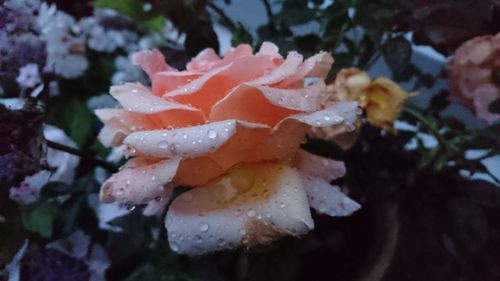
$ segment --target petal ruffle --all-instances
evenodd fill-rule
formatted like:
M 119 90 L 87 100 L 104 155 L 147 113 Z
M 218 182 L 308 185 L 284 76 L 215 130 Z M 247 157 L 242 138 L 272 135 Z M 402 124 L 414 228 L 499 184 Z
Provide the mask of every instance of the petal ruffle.
M 181 87 L 190 82 L 202 76 L 201 73 L 194 72 L 190 72 L 182 71 L 184 72 L 172 71 L 165 71 L 156 73 L 151 81 L 152 85 L 152 90 L 153 94 L 160 97 L 169 92 Z
M 172 102 L 153 95 L 152 94 L 149 89 L 139 83 L 124 83 L 126 84 L 110 87 L 110 93 L 121 105 L 125 110 L 140 113 L 151 114 L 175 109 L 193 111 L 199 111 L 199 110 L 190 106 L 183 104 Z
M 305 176 L 310 178 L 315 177 L 320 178 L 328 182 L 344 176 L 346 171 L 345 165 L 342 161 L 338 161 L 331 159 L 312 154 L 303 150 L 299 150 L 296 156 L 295 162 L 293 166 L 297 168 L 301 174 Z
M 141 67 L 148 75 L 151 80 L 153 80 L 154 76 L 157 72 L 164 71 L 176 70 L 167 64 L 163 55 L 160 51 L 156 50 L 145 50 L 137 52 L 132 55 L 132 62 L 133 64 Z
M 100 194 L 101 200 L 106 203 L 117 201 L 129 204 L 145 204 L 156 198 L 164 198 L 170 196 L 165 193 L 165 186 L 173 180 L 180 162 L 180 158 L 175 158 L 156 162 L 152 162 L 144 157 L 129 160 L 125 166 L 118 172 L 112 175 L 102 186 Z
M 224 97 L 228 93 L 230 89 L 240 84 L 257 78 L 261 76 L 267 71 L 276 67 L 276 64 L 266 56 L 245 56 L 235 59 L 231 64 L 216 68 L 204 75 L 178 89 L 169 92 L 163 96 L 165 97 L 184 104 L 189 104 L 200 109 L 207 114 L 210 112 L 210 108 L 218 101 Z
M 181 195 L 174 200 L 167 214 L 165 225 L 167 229 L 170 246 L 174 251 L 185 254 L 194 255 L 229 248 L 233 248 L 241 244 L 249 246 L 257 244 L 267 243 L 284 235 L 301 235 L 313 228 L 313 223 L 310 213 L 306 195 L 302 186 L 302 180 L 300 176 L 293 168 L 275 164 L 261 164 L 236 167 L 229 171 L 227 175 L 208 185 L 195 188 Z
M 332 216 L 347 216 L 358 210 L 361 206 L 356 202 L 341 192 L 338 186 L 331 186 L 328 182 L 321 178 L 307 177 L 303 177 L 304 184 L 310 206 L 320 213 L 323 213 Z

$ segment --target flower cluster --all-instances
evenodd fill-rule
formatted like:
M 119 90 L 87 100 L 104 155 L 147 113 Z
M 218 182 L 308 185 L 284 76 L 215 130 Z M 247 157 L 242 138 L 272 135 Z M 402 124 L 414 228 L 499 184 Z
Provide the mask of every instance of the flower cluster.
M 119 172 L 111 176 L 101 187 L 101 199 L 105 202 L 119 201 L 130 205 L 146 204 L 145 214 L 159 213 L 168 201 L 175 186 L 190 186 L 192 189 L 175 198 L 169 208 L 165 222 L 171 249 L 184 254 L 197 254 L 243 245 L 254 245 L 268 242 L 284 235 L 302 235 L 314 227 L 309 207 L 332 216 L 346 216 L 358 209 L 359 205 L 341 192 L 339 187 L 330 185 L 331 181 L 342 176 L 345 171 L 344 163 L 311 154 L 298 148 L 310 127 L 334 127 L 340 133 L 347 131 L 356 119 L 357 102 L 335 102 L 328 100 L 324 79 L 334 61 L 330 54 L 321 52 L 305 60 L 296 52 L 290 52 L 284 59 L 274 44 L 264 43 L 255 55 L 249 45 L 240 45 L 231 49 L 220 59 L 212 49 L 206 49 L 188 63 L 185 71 L 179 71 L 166 63 L 162 54 L 157 51 L 142 51 L 133 55 L 133 62 L 142 67 L 151 80 L 151 89 L 135 82 L 111 87 L 111 94 L 123 108 L 100 109 L 95 112 L 105 125 L 98 138 L 107 146 L 126 146 L 128 155 L 132 157 Z

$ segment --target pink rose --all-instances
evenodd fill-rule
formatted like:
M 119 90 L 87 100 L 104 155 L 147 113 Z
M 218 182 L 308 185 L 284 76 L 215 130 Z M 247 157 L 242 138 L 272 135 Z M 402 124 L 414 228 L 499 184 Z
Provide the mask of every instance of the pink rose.
M 105 125 L 98 138 L 107 146 L 127 145 L 127 154 L 132 157 L 119 172 L 111 176 L 102 186 L 101 199 L 106 202 L 120 201 L 130 204 L 147 204 L 145 212 L 150 214 L 159 212 L 171 196 L 172 188 L 180 185 L 194 187 L 173 200 L 169 208 L 165 222 L 172 251 L 188 254 L 196 254 L 233 247 L 241 244 L 250 245 L 265 243 L 284 235 L 302 235 L 314 227 L 309 207 L 332 216 L 350 215 L 360 206 L 343 194 L 338 187 L 330 185 L 330 181 L 343 175 L 345 171 L 343 163 L 310 154 L 298 148 L 310 127 L 339 127 L 339 133 L 346 131 L 356 119 L 357 102 L 327 102 L 324 79 L 330 69 L 333 59 L 328 53 L 321 52 L 304 61 L 302 55 L 292 51 L 284 59 L 274 44 L 264 43 L 255 55 L 249 45 L 240 45 L 228 51 L 223 58 L 219 58 L 212 49 L 206 49 L 188 63 L 186 71 L 178 71 L 167 64 L 159 51 L 143 51 L 133 55 L 133 62 L 143 68 L 152 82 L 151 89 L 138 83 L 130 83 L 111 87 L 111 95 L 118 100 L 122 108 L 97 110 L 96 113 Z M 305 85 L 305 78 L 314 78 L 312 83 Z
M 475 111 L 476 115 L 480 118 L 490 123 L 500 120 L 500 114 L 495 114 L 489 111 L 489 105 L 494 101 L 500 97 L 500 88 L 492 82 L 494 71 L 500 71 L 500 33 L 495 36 L 489 35 L 474 38 L 464 43 L 457 50 L 452 59 L 447 66 L 448 80 L 451 96 L 458 101 Z

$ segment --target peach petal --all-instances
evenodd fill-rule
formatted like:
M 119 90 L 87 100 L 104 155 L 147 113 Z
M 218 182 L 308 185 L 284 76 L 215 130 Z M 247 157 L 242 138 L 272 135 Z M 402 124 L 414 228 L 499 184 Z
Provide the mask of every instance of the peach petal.
M 269 128 L 261 124 L 256 124 L 234 120 L 225 120 L 225 121 L 210 123 L 198 126 L 186 127 L 170 130 L 159 130 L 135 132 L 127 136 L 124 141 L 128 148 L 129 155 L 147 155 L 155 157 L 172 157 L 177 156 L 188 157 L 192 157 L 214 151 L 227 142 L 237 131 L 239 127 L 251 130 Z
M 275 63 L 266 57 L 262 56 L 254 57 L 249 56 L 237 58 L 230 64 L 215 69 L 178 89 L 171 91 L 163 96 L 178 102 L 191 105 L 200 109 L 207 114 L 211 107 L 228 93 L 230 89 L 240 84 L 257 78 L 263 75 L 268 70 L 275 68 Z
M 320 109 L 326 98 L 325 85 L 323 81 L 319 81 L 303 88 L 293 89 L 282 89 L 246 83 L 238 86 L 231 91 L 226 97 L 215 104 L 209 116 L 209 120 L 217 120 L 226 119 L 230 117 L 246 120 L 252 122 L 258 122 L 263 123 L 266 121 L 255 121 L 262 118 L 263 107 L 268 106 L 262 103 L 262 98 L 254 96 L 260 94 L 267 100 L 263 102 L 279 107 L 296 111 L 302 111 L 311 112 Z M 280 121 L 278 119 L 294 112 L 290 111 L 283 111 L 284 116 L 282 114 L 268 120 Z M 270 114 L 274 115 L 279 112 L 279 109 L 274 109 L 270 108 Z M 243 107 L 240 105 L 246 105 L 244 110 L 238 111 L 234 110 L 234 107 Z M 252 118 L 252 110 L 255 110 Z
M 357 102 L 342 102 L 340 103 L 333 103 L 323 110 L 310 113 L 300 113 L 293 115 L 287 117 L 274 126 L 270 133 L 261 143 L 256 150 L 254 161 L 261 161 L 271 159 L 281 159 L 293 156 L 298 148 L 310 126 L 317 127 L 330 127 L 336 130 L 340 133 L 352 130 L 356 117 Z
M 102 186 L 100 194 L 101 200 L 106 203 L 117 201 L 132 204 L 145 204 L 159 197 L 165 197 L 165 193 L 164 186 L 171 182 L 175 175 L 180 162 L 180 158 L 175 158 L 151 163 L 147 159 L 129 160 L 132 163 L 124 166 L 122 170 L 112 175 Z
M 281 57 L 281 55 L 279 53 L 279 49 L 274 43 L 268 42 L 263 42 L 260 47 L 258 53 L 257 51 L 256 55 L 260 55 L 277 56 Z
M 309 208 L 306 194 L 303 188 L 301 176 L 292 168 L 281 165 L 268 163 L 263 164 L 239 166 L 229 171 L 228 174 L 209 184 L 192 189 L 182 194 L 174 200 L 170 207 L 165 220 L 170 246 L 173 251 L 184 254 L 197 255 L 213 251 L 237 247 L 242 244 L 249 246 L 268 243 L 284 235 L 301 235 L 306 233 L 314 227 Z
M 295 52 L 289 52 L 284 62 L 274 69 L 267 74 L 250 82 L 256 85 L 267 85 L 277 83 L 283 80 L 288 77 L 293 76 L 301 66 L 303 61 L 303 56 Z
M 297 156 L 294 166 L 298 169 L 301 174 L 307 177 L 312 178 L 320 178 L 328 182 L 344 176 L 346 169 L 344 164 L 342 161 L 338 161 L 331 159 L 312 154 L 303 150 L 299 150 L 296 156 Z
M 296 72 L 294 75 L 287 78 L 283 81 L 278 84 L 281 87 L 294 84 L 298 81 L 302 80 L 307 77 L 314 77 L 324 79 L 327 75 L 330 70 L 334 60 L 330 53 L 325 52 L 321 52 L 309 58 L 308 58 Z
M 139 83 L 124 83 L 126 84 L 111 87 L 110 92 L 113 97 L 118 100 L 122 107 L 129 111 L 150 114 L 176 109 L 192 111 L 200 111 L 197 109 L 186 105 L 168 101 L 159 97 L 152 95 L 149 89 L 148 89 Z
M 175 69 L 170 66 L 166 63 L 163 55 L 160 51 L 156 50 L 146 50 L 137 52 L 132 55 L 132 64 L 139 66 L 147 73 L 152 81 L 155 73 L 162 71 L 174 71 Z
M 196 71 L 207 72 L 214 68 L 221 60 L 219 57 L 212 48 L 209 48 L 202 50 L 196 57 L 192 58 L 190 62 L 186 65 L 186 69 L 189 71 Z
M 338 186 L 333 186 L 323 179 L 319 178 L 313 178 L 303 177 L 304 184 L 310 206 L 320 213 L 323 213 L 332 216 L 348 216 L 362 207 L 356 202 L 341 192 Z
M 210 113 L 209 118 L 210 121 L 215 121 L 233 118 L 250 122 L 266 124 L 270 126 L 273 126 L 286 117 L 297 112 L 286 108 L 273 105 L 257 87 L 246 85 L 240 85 L 225 98 L 216 103 L 213 107 Z M 287 101 L 291 102 L 292 97 L 287 97 Z M 277 100 L 276 103 L 278 103 L 279 97 L 272 97 Z
M 205 156 L 200 157 L 184 159 L 181 162 L 176 175 L 174 181 L 176 185 L 187 186 L 196 186 L 205 184 L 226 172 L 218 163 L 209 157 Z
M 176 89 L 181 87 L 186 84 L 198 78 L 203 75 L 201 73 L 191 72 L 163 71 L 165 72 L 159 72 L 155 74 L 152 80 L 152 91 L 154 95 L 158 96 L 162 96 L 168 92 Z

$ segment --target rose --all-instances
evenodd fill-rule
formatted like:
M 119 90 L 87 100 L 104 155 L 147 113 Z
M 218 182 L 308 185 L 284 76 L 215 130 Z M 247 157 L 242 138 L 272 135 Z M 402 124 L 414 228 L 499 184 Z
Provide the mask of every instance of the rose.
M 447 66 L 448 81 L 451 97 L 468 107 L 476 113 L 477 117 L 491 123 L 500 120 L 500 114 L 496 114 L 489 111 L 489 105 L 494 101 L 500 98 L 500 91 L 496 76 L 500 68 L 500 33 L 495 36 L 489 35 L 474 38 L 464 43 L 458 48 L 453 57 Z
M 101 187 L 101 199 L 106 202 L 120 201 L 129 204 L 147 204 L 145 214 L 159 212 L 171 196 L 172 187 L 180 185 L 193 187 L 172 201 L 166 217 L 166 226 L 171 249 L 180 253 L 197 254 L 236 246 L 240 244 L 249 245 L 265 243 L 283 235 L 301 235 L 313 228 L 309 207 L 333 216 L 348 215 L 359 208 L 358 204 L 347 197 L 336 187 L 328 183 L 344 174 L 344 163 L 313 155 L 298 149 L 309 127 L 335 126 L 340 133 L 351 127 L 356 117 L 357 103 L 327 101 L 324 80 L 334 59 L 327 53 L 321 52 L 305 60 L 296 52 L 290 52 L 285 59 L 278 52 L 278 48 L 270 43 L 264 43 L 255 55 L 249 45 L 240 45 L 228 51 L 221 60 L 212 49 L 204 50 L 187 64 L 187 71 L 178 71 L 166 64 L 161 53 L 157 51 L 143 51 L 133 55 L 133 62 L 146 70 L 152 84 L 150 89 L 138 83 L 129 83 L 111 87 L 111 94 L 124 108 L 96 110 L 96 114 L 105 124 L 99 136 L 103 144 L 110 146 L 126 145 L 129 156 L 133 156 L 120 171 L 109 178 Z M 317 78 L 312 84 L 305 85 L 305 78 Z
M 331 99 L 341 101 L 357 101 L 365 113 L 368 121 L 371 125 L 388 130 L 393 130 L 393 121 L 398 118 L 402 109 L 404 101 L 416 94 L 409 94 L 393 81 L 384 77 L 380 77 L 374 80 L 371 79 L 366 72 L 356 68 L 347 68 L 341 70 L 338 74 L 333 84 L 328 85 L 327 90 L 330 94 Z

